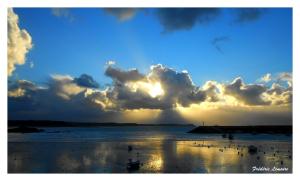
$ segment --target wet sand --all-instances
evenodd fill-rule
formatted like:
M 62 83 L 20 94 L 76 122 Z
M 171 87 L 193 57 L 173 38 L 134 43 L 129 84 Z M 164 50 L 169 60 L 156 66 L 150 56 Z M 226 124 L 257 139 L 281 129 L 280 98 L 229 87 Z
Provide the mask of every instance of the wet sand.
M 292 142 L 276 141 L 237 141 L 239 140 L 197 141 L 148 140 L 146 141 L 139 141 L 77 142 L 8 142 L 8 172 L 11 173 L 127 173 L 126 164 L 130 158 L 134 160 L 138 159 L 142 163 L 140 169 L 132 173 L 265 173 L 292 173 Z M 248 153 L 248 145 L 255 145 L 258 149 L 258 153 L 252 154 Z M 132 151 L 128 151 L 129 144 L 133 147 Z M 253 171 L 253 166 L 258 169 Z

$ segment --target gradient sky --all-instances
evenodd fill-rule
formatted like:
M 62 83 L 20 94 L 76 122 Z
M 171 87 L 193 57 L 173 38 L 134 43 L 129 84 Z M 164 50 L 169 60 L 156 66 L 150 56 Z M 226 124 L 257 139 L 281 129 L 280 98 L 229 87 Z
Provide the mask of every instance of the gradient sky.
M 292 9 L 268 9 L 256 20 L 240 23 L 235 22 L 234 9 L 222 9 L 222 15 L 207 24 L 197 24 L 189 30 L 181 30 L 163 34 L 164 28 L 157 19 L 153 9 L 147 9 L 139 12 L 129 20 L 121 21 L 100 9 L 69 9 L 66 15 L 55 16 L 50 9 L 27 9 L 14 9 L 20 19 L 20 26 L 30 32 L 34 46 L 27 56 L 27 66 L 22 66 L 17 69 L 15 76 L 34 81 L 42 82 L 51 74 L 66 74 L 77 76 L 86 72 L 92 76 L 102 85 L 112 81 L 103 74 L 105 63 L 109 60 L 116 60 L 117 66 L 124 69 L 137 68 L 143 72 L 147 72 L 150 65 L 159 63 L 178 70 L 188 70 L 195 84 L 203 84 L 206 80 L 229 81 L 238 76 L 242 76 L 246 82 L 253 82 L 266 73 L 292 72 Z M 227 40 L 219 43 L 223 53 L 219 52 L 212 44 L 213 38 L 228 37 Z M 30 69 L 29 62 L 33 62 L 34 68 Z
M 37 8 L 9 8 L 8 23 L 8 115 L 9 119 L 37 119 L 107 121 L 116 122 L 123 120 L 130 122 L 162 122 L 166 120 L 179 123 L 183 120 L 197 124 L 201 119 L 211 124 L 292 124 L 292 8 L 268 8 L 264 9 L 250 8 L 181 8 L 135 9 L 125 8 L 117 9 L 85 8 L 61 9 Z

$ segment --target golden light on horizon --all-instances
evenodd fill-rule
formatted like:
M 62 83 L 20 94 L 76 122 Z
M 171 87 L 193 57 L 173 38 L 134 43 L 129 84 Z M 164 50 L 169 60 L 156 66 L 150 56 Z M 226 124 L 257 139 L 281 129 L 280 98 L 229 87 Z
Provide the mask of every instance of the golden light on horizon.
M 157 119 L 160 115 L 162 110 L 158 109 L 133 109 L 131 110 L 129 109 L 123 111 L 123 117 L 125 120 L 129 120 L 137 122 L 144 122 L 151 121 Z

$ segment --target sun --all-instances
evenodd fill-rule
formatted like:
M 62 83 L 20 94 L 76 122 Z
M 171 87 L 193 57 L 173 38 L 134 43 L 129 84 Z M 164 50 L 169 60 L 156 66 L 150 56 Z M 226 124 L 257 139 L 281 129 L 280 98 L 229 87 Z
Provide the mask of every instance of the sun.
M 153 84 L 149 84 L 149 92 L 148 92 L 150 96 L 154 98 L 160 96 L 162 96 L 164 94 L 164 90 L 162 88 L 161 84 L 158 82 L 157 82 Z
M 142 81 L 139 81 L 135 82 L 130 82 L 125 85 L 129 88 L 130 88 L 131 91 L 135 92 L 139 90 L 140 91 L 142 91 L 148 94 L 153 98 L 160 97 L 164 95 L 164 91 L 160 82 L 154 82 L 146 81 L 148 82 Z

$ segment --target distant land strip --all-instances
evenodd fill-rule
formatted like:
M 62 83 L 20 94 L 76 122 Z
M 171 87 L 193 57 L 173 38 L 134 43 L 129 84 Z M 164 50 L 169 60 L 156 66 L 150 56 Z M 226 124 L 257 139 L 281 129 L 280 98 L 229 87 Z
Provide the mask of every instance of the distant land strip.
M 292 126 L 290 125 L 256 125 L 252 126 L 199 126 L 195 128 L 188 132 L 190 133 L 205 134 L 210 134 L 208 133 L 214 134 L 218 133 L 223 134 L 242 133 L 261 134 L 292 134 Z
M 62 121 L 42 120 L 8 120 L 8 127 L 18 127 L 22 126 L 31 127 L 91 127 L 110 126 L 188 126 L 195 127 L 195 125 L 191 124 L 175 124 L 171 123 L 157 124 L 148 124 L 128 123 L 119 123 L 109 122 L 105 123 L 87 122 L 72 122 Z

